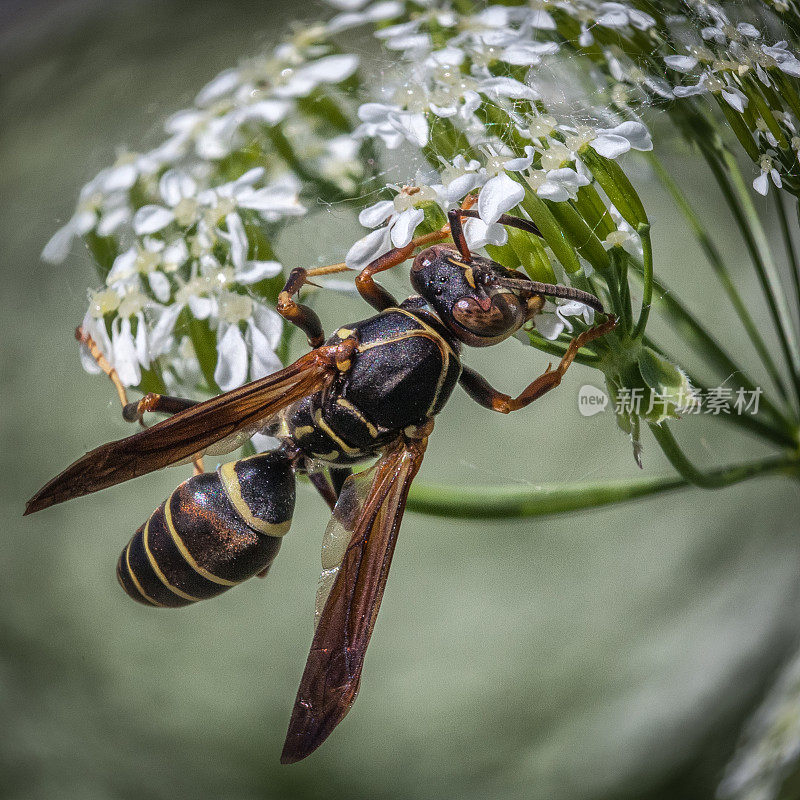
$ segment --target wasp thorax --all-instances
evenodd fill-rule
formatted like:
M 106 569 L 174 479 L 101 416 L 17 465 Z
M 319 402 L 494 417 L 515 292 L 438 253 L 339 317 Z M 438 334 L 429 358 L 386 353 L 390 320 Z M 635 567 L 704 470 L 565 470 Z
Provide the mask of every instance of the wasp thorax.
M 422 251 L 414 260 L 411 272 L 412 286 L 424 297 L 446 326 L 460 341 L 472 346 L 488 346 L 500 342 L 518 330 L 527 319 L 527 297 L 501 284 L 501 280 L 513 277 L 518 284 L 521 276 L 486 258 L 474 256 L 468 261 L 463 260 L 460 254 L 452 247 L 437 245 Z

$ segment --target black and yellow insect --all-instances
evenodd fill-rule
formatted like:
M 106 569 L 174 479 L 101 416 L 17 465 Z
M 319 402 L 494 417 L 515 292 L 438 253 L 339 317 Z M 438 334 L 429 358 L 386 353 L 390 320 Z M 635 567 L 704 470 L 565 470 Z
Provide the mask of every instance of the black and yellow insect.
M 213 474 L 198 474 L 182 484 L 136 533 L 120 557 L 117 576 L 132 598 L 152 606 L 181 606 L 216 595 L 269 567 L 289 526 L 295 503 L 294 474 L 307 473 L 333 511 L 323 542 L 323 571 L 318 592 L 316 631 L 292 715 L 282 758 L 287 764 L 305 757 L 320 745 L 350 709 L 358 690 L 365 653 L 378 611 L 410 485 L 420 467 L 433 424 L 458 382 L 477 403 L 504 414 L 521 409 L 557 385 L 581 346 L 615 328 L 613 316 L 573 339 L 557 367 L 539 376 L 515 399 L 492 388 L 482 376 L 461 363 L 461 345 L 488 346 L 504 341 L 541 310 L 546 296 L 574 298 L 604 313 L 598 298 L 570 287 L 537 283 L 491 260 L 470 254 L 461 226 L 462 217 L 476 216 L 467 208 L 451 211 L 449 225 L 374 260 L 355 279 L 359 292 L 379 313 L 341 328 L 327 341 L 316 313 L 293 299 L 308 278 L 344 268 L 294 269 L 279 299 L 278 312 L 305 332 L 312 350 L 280 372 L 201 403 L 151 395 L 124 411 L 127 418 L 140 418 L 146 409 L 175 414 L 151 428 L 88 453 L 47 484 L 29 501 L 26 514 L 207 453 L 229 452 L 258 431 L 272 434 L 282 442 L 277 450 L 223 465 Z M 372 277 L 408 259 L 422 245 L 411 267 L 411 283 L 419 294 L 399 303 Z M 504 215 L 499 222 L 538 234 L 532 222 Z M 351 466 L 377 456 L 374 466 L 352 475 Z M 437 243 L 452 237 L 455 247 Z

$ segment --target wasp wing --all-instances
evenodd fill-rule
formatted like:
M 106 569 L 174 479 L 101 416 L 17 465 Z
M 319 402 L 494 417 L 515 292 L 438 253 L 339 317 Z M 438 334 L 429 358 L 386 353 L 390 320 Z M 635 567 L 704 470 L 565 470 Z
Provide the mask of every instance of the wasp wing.
M 134 435 L 101 446 L 85 454 L 36 493 L 27 504 L 25 514 L 32 513 L 69 499 L 97 491 L 201 454 L 214 444 L 242 432 L 246 435 L 257 432 L 269 418 L 291 403 L 328 385 L 337 371 L 332 347 L 322 347 L 310 352 L 286 368 L 266 377 L 200 403 Z
M 402 438 L 387 450 L 374 467 L 346 479 L 323 542 L 323 568 L 317 600 L 317 624 L 311 649 L 296 699 L 281 759 L 282 763 L 293 763 L 306 757 L 322 743 L 348 712 L 357 695 L 366 649 L 376 620 L 411 482 L 420 468 L 428 438 L 407 441 Z

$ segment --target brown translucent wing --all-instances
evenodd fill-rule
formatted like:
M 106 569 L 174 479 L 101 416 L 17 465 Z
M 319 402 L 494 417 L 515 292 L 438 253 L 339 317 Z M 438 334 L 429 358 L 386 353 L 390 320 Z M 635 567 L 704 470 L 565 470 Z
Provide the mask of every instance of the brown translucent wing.
M 323 544 L 323 569 L 318 600 L 316 630 L 293 710 L 281 759 L 281 763 L 293 763 L 306 757 L 321 744 L 348 712 L 357 695 L 365 654 L 378 612 L 411 482 L 420 467 L 428 439 L 406 441 L 401 439 L 389 448 L 373 468 L 347 479 L 342 490 Z
M 308 353 L 283 370 L 198 404 L 132 436 L 100 446 L 80 458 L 36 493 L 27 504 L 25 514 L 32 513 L 69 499 L 91 493 L 185 460 L 202 453 L 212 445 L 241 431 L 252 434 L 261 428 L 267 420 L 289 404 L 324 387 L 336 373 L 333 348 L 323 347 Z

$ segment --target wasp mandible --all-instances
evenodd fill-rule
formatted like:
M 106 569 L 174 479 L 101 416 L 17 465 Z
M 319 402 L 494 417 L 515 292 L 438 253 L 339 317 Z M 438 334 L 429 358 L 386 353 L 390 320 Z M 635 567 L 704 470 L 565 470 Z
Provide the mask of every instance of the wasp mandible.
M 546 297 L 575 299 L 604 314 L 596 296 L 567 286 L 538 283 L 487 258 L 469 252 L 461 219 L 475 216 L 473 195 L 463 207 L 449 212 L 449 224 L 375 259 L 355 278 L 358 291 L 378 314 L 340 328 L 326 340 L 319 317 L 294 297 L 311 277 L 345 269 L 344 265 L 292 271 L 279 297 L 278 312 L 305 333 L 312 350 L 283 370 L 201 403 L 151 394 L 124 409 L 126 419 L 139 419 L 146 410 L 174 414 L 145 430 L 87 453 L 37 492 L 27 505 L 27 514 L 208 453 L 230 452 L 258 431 L 272 434 L 282 442 L 279 449 L 222 465 L 215 473 L 199 473 L 179 486 L 136 533 L 119 558 L 118 577 L 127 594 L 146 605 L 177 607 L 216 595 L 270 567 L 293 515 L 296 473 L 306 474 L 333 510 L 323 541 L 323 569 L 316 604 L 316 626 L 311 649 L 295 702 L 281 759 L 283 763 L 297 762 L 315 750 L 345 716 L 356 698 L 366 651 L 380 604 L 410 486 L 421 465 L 433 424 L 458 382 L 478 404 L 504 414 L 521 409 L 558 385 L 580 348 L 616 327 L 613 315 L 573 339 L 558 365 L 536 378 L 515 398 L 494 389 L 480 374 L 461 363 L 461 346 L 486 347 L 507 339 L 542 310 Z M 373 277 L 411 258 L 420 246 L 411 266 L 411 282 L 417 293 L 399 304 Z M 504 214 L 498 222 L 540 236 L 533 222 Z M 376 464 L 353 475 L 352 466 L 377 456 Z

